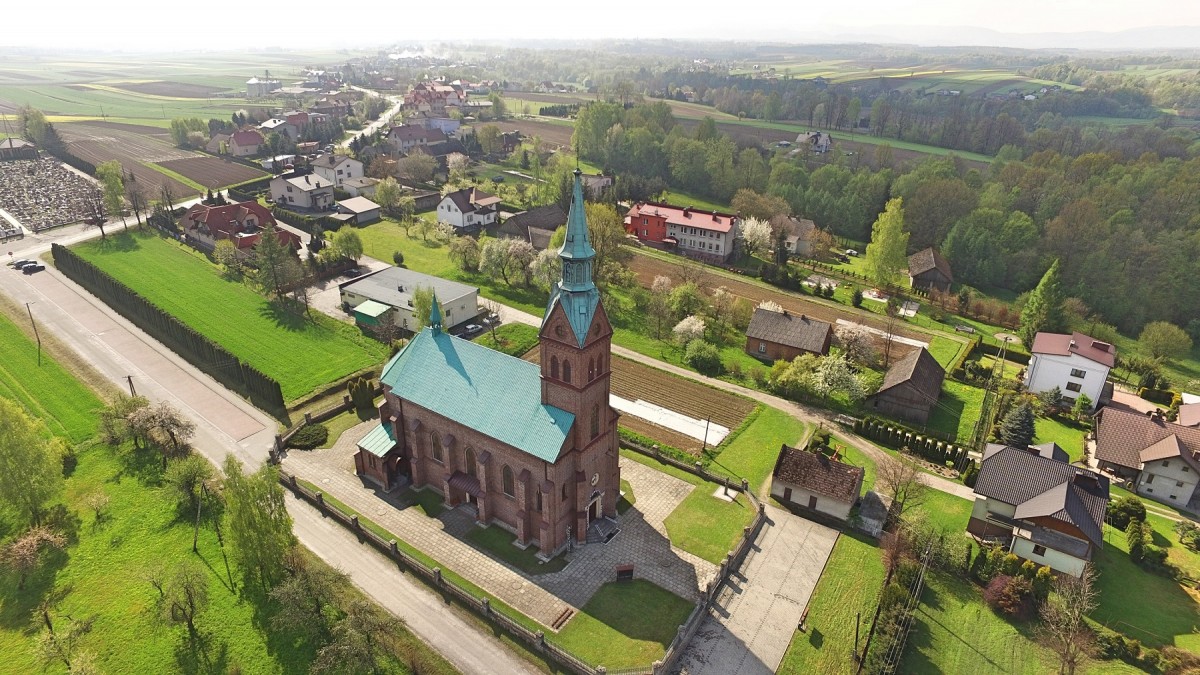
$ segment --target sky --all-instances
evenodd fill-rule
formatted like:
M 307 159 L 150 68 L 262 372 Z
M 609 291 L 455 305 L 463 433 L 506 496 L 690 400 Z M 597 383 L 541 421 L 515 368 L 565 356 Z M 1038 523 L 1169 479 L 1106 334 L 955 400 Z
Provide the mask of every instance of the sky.
M 842 41 L 880 38 L 930 44 L 951 44 L 967 35 L 973 45 L 988 41 L 990 33 L 954 30 L 959 27 L 972 27 L 1007 33 L 1045 33 L 1122 30 L 1152 26 L 1200 26 L 1200 2 L 1187 0 L 925 0 L 916 3 L 891 0 L 854 0 L 850 2 L 796 2 L 792 0 L 762 0 L 746 7 L 730 3 L 629 0 L 597 2 L 530 0 L 507 2 L 460 0 L 440 11 L 418 2 L 333 3 L 328 0 L 294 0 L 283 3 L 246 3 L 208 5 L 172 0 L 118 0 L 110 3 L 76 0 L 57 0 L 50 9 L 35 2 L 6 2 L 0 46 L 32 46 L 122 50 L 218 50 L 260 46 L 289 46 L 303 49 L 384 45 L 395 41 L 444 39 L 459 35 L 477 39 L 588 38 L 689 38 L 787 42 Z M 1057 38 L 1036 38 L 1050 46 Z

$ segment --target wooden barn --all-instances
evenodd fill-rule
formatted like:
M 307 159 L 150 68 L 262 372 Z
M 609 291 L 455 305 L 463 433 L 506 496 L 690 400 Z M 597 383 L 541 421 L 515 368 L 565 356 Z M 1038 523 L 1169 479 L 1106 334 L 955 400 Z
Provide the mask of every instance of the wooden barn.
M 879 390 L 867 399 L 866 408 L 878 414 L 920 424 L 925 424 L 938 400 L 945 375 L 945 371 L 925 348 L 918 348 L 893 363 L 889 369 Z
M 948 292 L 953 282 L 951 267 L 944 257 L 933 248 L 927 248 L 913 254 L 909 258 L 909 274 L 912 287 L 918 289 L 929 291 L 935 289 L 944 292 Z

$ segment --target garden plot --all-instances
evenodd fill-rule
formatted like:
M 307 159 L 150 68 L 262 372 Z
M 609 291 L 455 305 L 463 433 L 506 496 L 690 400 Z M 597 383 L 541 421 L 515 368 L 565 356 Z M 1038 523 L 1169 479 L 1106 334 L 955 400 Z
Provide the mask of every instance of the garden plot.
M 197 190 L 148 166 L 151 163 L 202 157 L 198 154 L 177 149 L 157 137 L 120 128 L 81 123 L 68 123 L 57 126 L 71 153 L 96 165 L 112 160 L 120 162 L 123 170 L 141 184 L 150 198 L 154 199 L 164 185 L 168 185 L 176 198 L 197 194 Z M 135 125 L 121 125 L 127 127 Z
M 635 416 L 652 423 L 680 433 L 711 446 L 719 445 L 729 433 L 730 429 L 718 424 L 713 424 L 707 420 L 694 418 L 642 400 L 631 401 L 610 393 L 610 405 L 622 413 Z

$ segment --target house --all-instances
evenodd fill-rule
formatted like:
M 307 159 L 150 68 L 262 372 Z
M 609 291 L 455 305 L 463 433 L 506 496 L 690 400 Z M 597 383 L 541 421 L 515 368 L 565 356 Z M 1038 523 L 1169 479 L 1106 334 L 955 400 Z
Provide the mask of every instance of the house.
M 820 453 L 783 445 L 772 474 L 771 495 L 785 503 L 806 508 L 844 521 L 849 519 L 851 510 L 859 498 L 865 473 L 863 468 L 846 464 L 828 457 Z
M 601 174 L 583 174 L 582 177 L 586 193 L 591 200 L 598 200 L 614 185 L 614 177 Z
M 1142 496 L 1192 510 L 1196 510 L 1196 489 L 1200 479 L 1200 429 L 1170 422 L 1160 413 L 1145 414 L 1109 405 L 1097 413 L 1095 456 L 1100 469 L 1129 480 L 1131 489 Z
M 0 160 L 33 159 L 37 159 L 38 155 L 35 143 L 33 143 L 22 139 L 11 137 L 0 140 Z
M 278 80 L 270 79 L 269 76 L 262 79 L 255 77 L 250 78 L 246 82 L 246 94 L 247 98 L 262 98 L 269 97 L 275 91 L 280 89 L 281 85 Z
M 270 184 L 271 197 L 275 203 L 290 207 L 320 211 L 332 209 L 334 202 L 333 183 L 318 175 L 312 174 L 298 175 L 294 173 L 275 177 Z
M 364 163 L 347 155 L 325 154 L 310 162 L 313 172 L 329 181 L 338 189 L 344 189 L 344 181 L 355 178 L 364 178 Z
M 316 114 L 310 114 L 309 112 L 297 110 L 293 110 L 282 113 L 283 119 L 289 124 L 295 127 L 298 131 L 302 132 L 311 124 L 324 122 L 323 116 Z
M 308 141 L 304 142 L 295 143 L 295 149 L 298 154 L 305 155 L 316 154 L 319 149 L 320 143 L 316 141 Z
M 727 261 L 735 253 L 736 241 L 740 235 L 740 220 L 736 215 L 653 202 L 640 202 L 634 204 L 627 213 L 624 221 L 626 232 L 635 236 L 641 241 L 651 243 L 659 247 L 673 250 L 702 260 L 719 264 Z
M 878 391 L 869 397 L 865 404 L 867 409 L 886 416 L 925 425 L 940 396 L 945 371 L 924 347 L 913 350 L 890 366 Z
M 274 227 L 278 241 L 293 251 L 298 251 L 301 246 L 300 236 L 279 226 L 270 211 L 255 200 L 221 205 L 194 204 L 180 219 L 180 226 L 188 243 L 205 251 L 212 251 L 218 241 L 225 240 L 231 241 L 242 255 L 247 258 L 263 232 L 267 227 Z
M 934 249 L 930 247 L 917 252 L 909 256 L 908 267 L 911 286 L 915 288 L 930 291 L 935 289 L 944 292 L 948 292 L 953 282 L 952 272 L 949 263 Z
M 357 196 L 337 202 L 337 212 L 351 216 L 352 223 L 360 225 L 375 222 L 381 218 L 381 207 L 366 197 Z
M 388 267 L 338 285 L 342 308 L 353 314 L 359 326 L 393 325 L 412 332 L 417 324 L 413 317 L 413 293 L 419 289 L 431 289 L 439 298 L 444 329 L 449 330 L 474 319 L 478 314 L 478 288 L 398 267 Z M 362 307 L 367 301 L 385 308 L 380 311 L 372 305 Z
M 416 124 L 428 129 L 440 131 L 448 136 L 455 134 L 461 126 L 461 121 L 446 117 L 440 117 L 421 114 L 408 119 L 409 124 Z
M 1200 427 L 1200 403 L 1189 403 L 1180 405 L 1176 422 L 1179 426 L 1192 427 Z
M 297 156 L 293 154 L 282 154 L 260 160 L 259 163 L 262 168 L 269 171 L 283 172 L 296 165 Z
M 812 238 L 817 229 L 815 222 L 811 220 L 780 214 L 769 219 L 774 231 L 785 231 L 784 245 L 790 257 L 808 258 L 812 255 Z
M 377 179 L 363 176 L 365 177 L 345 179 L 340 187 L 352 196 L 362 196 L 373 199 L 377 186 L 381 181 Z
M 832 324 L 802 314 L 794 315 L 785 310 L 781 312 L 759 307 L 755 310 L 747 330 L 745 352 L 764 361 L 789 360 L 806 353 L 821 355 L 827 354 L 831 343 Z
M 458 230 L 473 230 L 483 228 L 495 223 L 501 199 L 475 188 L 465 188 L 443 196 L 437 207 L 437 218 L 439 222 L 449 223 Z
M 967 531 L 978 538 L 999 543 L 1016 556 L 1061 573 L 1078 577 L 1097 549 L 1104 550 L 1102 531 L 1109 499 L 1109 481 L 1107 477 L 1031 450 L 992 445 L 985 449 L 974 491 L 976 496 Z
M 554 231 L 566 224 L 567 214 L 556 204 L 550 204 L 514 214 L 493 230 L 492 234 L 497 237 L 521 239 L 530 242 L 536 250 L 543 250 L 549 247 Z
M 231 139 L 231 135 L 226 133 L 215 133 L 204 146 L 204 150 L 211 154 L 223 154 L 228 151 L 228 146 Z
M 228 152 L 235 157 L 246 157 L 256 155 L 260 152 L 265 143 L 263 135 L 256 130 L 241 130 L 233 133 L 230 138 L 227 145 Z
M 798 134 L 795 142 L 797 146 L 809 148 L 813 152 L 820 154 L 827 152 L 832 148 L 832 137 L 827 133 L 819 131 L 811 131 Z
M 1080 395 L 1086 395 L 1092 403 L 1089 409 L 1094 410 L 1104 394 L 1108 375 L 1115 364 L 1116 354 L 1115 346 L 1077 332 L 1070 334 L 1038 333 L 1035 337 L 1031 350 L 1031 357 L 1025 374 L 1024 383 L 1028 391 L 1036 393 L 1048 391 L 1057 387 L 1069 404 Z
M 257 127 L 264 137 L 272 133 L 277 133 L 285 137 L 294 142 L 299 139 L 300 131 L 296 126 L 285 119 L 277 118 L 273 118 L 262 123 Z
M 360 440 L 354 463 L 359 474 L 388 488 L 405 484 L 439 494 L 450 508 L 458 508 L 481 525 L 493 524 L 513 534 L 517 547 L 538 546 L 540 558 L 550 558 L 569 547 L 605 542 L 616 534 L 620 491 L 617 413 L 609 404 L 612 329 L 591 273 L 595 252 L 589 242 L 581 181 L 576 173 L 566 242 L 559 252 L 563 267 L 562 279 L 554 285 L 539 333 L 540 364 L 531 363 L 447 334 L 436 301 L 428 325 L 385 365 L 380 380 L 386 397 L 379 407 L 380 424 Z
M 388 141 L 398 152 L 406 153 L 418 147 L 445 142 L 448 136 L 440 130 L 435 128 L 427 128 L 420 126 L 404 125 L 390 127 L 387 136 Z

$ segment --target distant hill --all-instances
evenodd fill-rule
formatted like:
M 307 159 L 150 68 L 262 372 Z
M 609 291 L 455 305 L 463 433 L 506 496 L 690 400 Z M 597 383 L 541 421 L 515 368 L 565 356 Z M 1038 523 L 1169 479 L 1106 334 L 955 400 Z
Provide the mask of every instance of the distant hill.
M 1197 50 L 1200 46 L 1200 26 L 1159 26 L 1129 29 L 1120 31 L 1049 32 L 1013 33 L 972 26 L 893 26 L 833 28 L 827 31 L 797 32 L 781 30 L 774 34 L 763 35 L 764 39 L 791 42 L 835 42 L 896 43 L 929 46 L 971 46 L 1034 49 L 1117 50 L 1123 51 L 1180 49 Z

